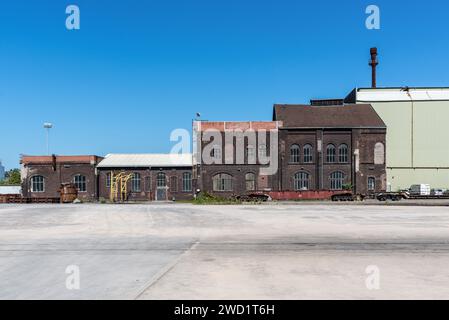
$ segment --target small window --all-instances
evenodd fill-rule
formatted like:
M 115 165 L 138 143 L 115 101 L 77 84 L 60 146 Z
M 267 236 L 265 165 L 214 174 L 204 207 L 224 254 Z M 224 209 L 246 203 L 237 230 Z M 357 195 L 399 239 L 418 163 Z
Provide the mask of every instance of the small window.
M 254 173 L 247 173 L 245 176 L 246 190 L 249 191 L 255 191 L 256 189 L 256 177 Z
M 107 173 L 106 176 L 106 187 L 109 188 L 111 187 L 111 173 Z
M 313 157 L 312 152 L 313 154 L 313 148 L 310 144 L 306 144 L 303 148 L 303 153 L 304 163 L 312 163 L 313 161 Z
M 177 178 L 176 176 L 172 176 L 171 178 L 170 176 L 170 191 L 173 192 L 177 192 L 178 190 Z
M 132 192 L 141 192 L 141 175 L 138 173 L 134 173 L 131 179 L 131 186 Z
M 343 188 L 344 181 L 345 177 L 343 173 L 338 171 L 337 172 L 333 172 L 330 177 L 331 186 L 331 190 L 342 190 Z
M 348 146 L 346 144 L 342 144 L 341 146 L 340 144 L 338 151 L 339 149 L 339 162 L 342 163 L 347 163 L 349 162 L 348 153 Z
M 183 187 L 182 191 L 185 192 L 191 192 L 192 190 L 192 175 L 190 172 L 187 172 L 183 173 L 183 178 L 182 183 L 183 181 Z
M 73 182 L 75 186 L 79 192 L 85 192 L 87 191 L 86 186 L 86 177 L 82 175 L 77 175 L 73 177 Z
M 329 163 L 335 163 L 336 161 L 336 149 L 334 145 L 333 144 L 329 144 L 326 149 L 326 161 Z
M 44 192 L 45 190 L 44 181 L 44 177 L 42 176 L 35 176 L 31 178 L 31 192 Z
M 296 145 L 292 145 L 290 149 L 290 162 L 293 163 L 299 163 L 300 161 L 300 146 L 295 144 Z
M 310 186 L 310 175 L 306 172 L 299 172 L 294 175 L 293 183 L 294 185 L 294 190 L 297 191 L 305 190 L 309 190 Z
M 157 187 L 166 187 L 167 185 L 166 181 L 166 177 L 165 173 L 161 172 L 159 172 L 157 176 Z
M 372 192 L 375 191 L 376 185 L 375 178 L 373 177 L 368 177 L 368 191 Z
M 222 173 L 223 174 L 218 174 L 213 177 L 213 190 L 215 191 L 219 191 L 224 192 L 233 190 L 232 176 L 231 175 Z

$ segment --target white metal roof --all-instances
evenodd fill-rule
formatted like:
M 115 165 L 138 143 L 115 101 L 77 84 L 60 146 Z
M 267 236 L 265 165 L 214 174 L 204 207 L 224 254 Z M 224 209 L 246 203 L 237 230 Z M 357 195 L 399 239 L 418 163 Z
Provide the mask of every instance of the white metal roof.
M 114 168 L 137 167 L 192 167 L 192 154 L 108 154 L 98 165 L 99 168 Z
M 363 102 L 380 102 L 403 101 L 434 101 L 449 100 L 449 88 L 408 88 L 408 92 L 403 88 L 361 88 L 356 90 L 356 99 L 358 103 Z

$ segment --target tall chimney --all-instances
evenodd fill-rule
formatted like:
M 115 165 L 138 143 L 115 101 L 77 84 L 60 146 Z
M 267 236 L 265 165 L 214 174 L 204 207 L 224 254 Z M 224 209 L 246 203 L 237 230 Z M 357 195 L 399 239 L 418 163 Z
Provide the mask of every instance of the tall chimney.
M 378 54 L 377 47 L 376 49 L 375 47 L 370 49 L 371 59 L 369 63 L 369 64 L 372 68 L 372 88 L 376 88 L 377 86 L 377 81 L 376 68 L 379 63 L 378 62 L 377 56 Z

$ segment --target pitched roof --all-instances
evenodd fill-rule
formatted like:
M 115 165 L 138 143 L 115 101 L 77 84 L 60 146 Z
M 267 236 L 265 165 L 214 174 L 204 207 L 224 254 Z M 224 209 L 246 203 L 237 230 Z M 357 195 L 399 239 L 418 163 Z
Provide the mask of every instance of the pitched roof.
M 135 167 L 133 168 L 142 167 L 192 167 L 192 154 L 108 154 L 99 164 L 97 167 L 100 168 L 118 168 Z
M 367 104 L 347 104 L 349 105 L 331 106 L 290 105 L 274 105 L 273 120 L 278 121 L 283 121 L 283 128 L 386 128 L 385 124 L 371 105 Z

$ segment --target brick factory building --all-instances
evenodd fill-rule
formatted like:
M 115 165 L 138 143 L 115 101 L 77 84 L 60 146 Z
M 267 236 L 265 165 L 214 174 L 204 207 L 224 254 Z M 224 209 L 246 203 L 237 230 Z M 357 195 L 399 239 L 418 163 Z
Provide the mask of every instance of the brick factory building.
M 224 196 L 249 193 L 257 191 L 270 192 L 275 191 L 288 192 L 302 192 L 310 190 L 338 190 L 349 189 L 362 195 L 386 190 L 385 151 L 386 126 L 370 105 L 328 105 L 323 102 L 314 102 L 314 105 L 274 105 L 273 122 L 209 122 L 195 121 L 193 127 L 195 148 L 194 165 L 194 174 L 198 181 L 198 186 L 201 190 Z M 269 173 L 260 173 L 269 166 L 261 158 L 269 158 L 272 165 L 276 165 L 276 171 Z M 241 154 L 241 158 L 237 159 L 237 154 Z
M 261 122 L 219 122 L 193 121 L 193 154 L 110 154 L 103 158 L 96 156 L 22 156 L 22 184 L 23 196 L 29 198 L 59 198 L 58 191 L 62 183 L 74 183 L 78 191 L 80 199 L 88 201 L 102 199 L 133 201 L 191 200 L 197 192 L 207 192 L 226 197 L 257 192 L 285 194 L 276 198 L 297 199 L 299 195 L 312 191 L 322 192 L 326 195 L 343 190 L 351 190 L 358 195 L 386 191 L 386 126 L 370 104 L 344 104 L 342 100 L 312 101 L 312 105 L 275 105 L 273 111 L 273 121 Z
M 60 198 L 59 191 L 62 183 L 74 183 L 78 190 L 78 199 L 90 201 L 98 198 L 97 178 L 96 167 L 102 158 L 94 155 L 78 156 L 54 156 L 22 156 L 21 161 L 22 195 L 27 198 Z
M 193 198 L 194 191 L 194 187 L 192 179 L 192 154 L 109 154 L 97 166 L 99 181 L 98 185 L 100 198 L 109 199 L 111 194 L 111 177 L 120 173 L 131 176 L 128 181 L 126 199 L 133 201 L 148 201 L 187 200 Z

